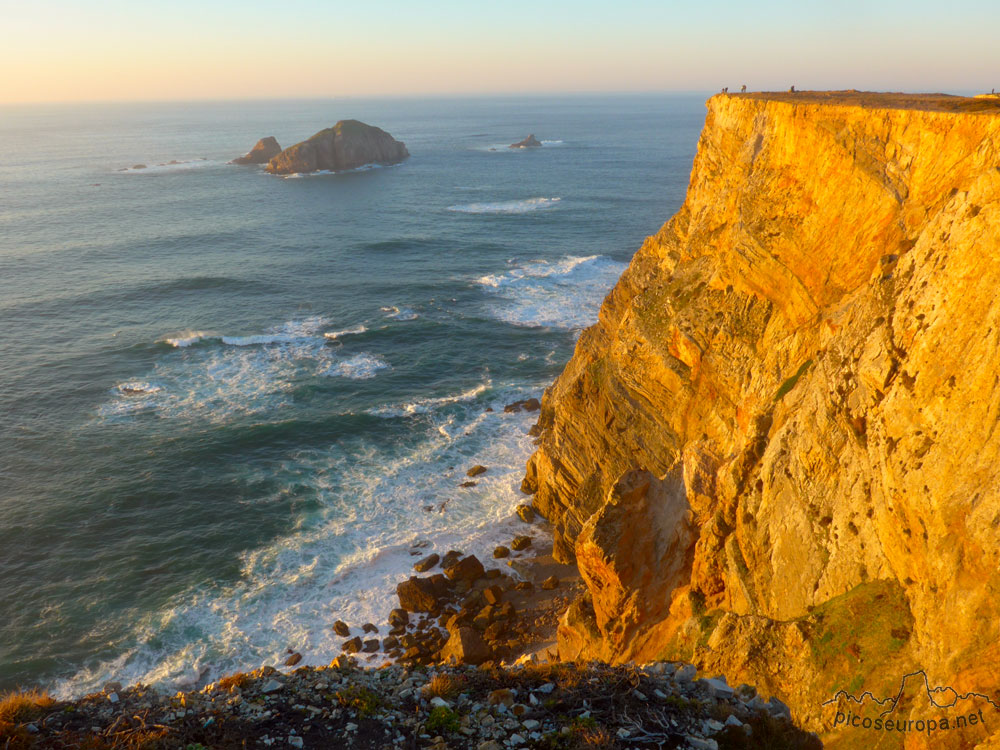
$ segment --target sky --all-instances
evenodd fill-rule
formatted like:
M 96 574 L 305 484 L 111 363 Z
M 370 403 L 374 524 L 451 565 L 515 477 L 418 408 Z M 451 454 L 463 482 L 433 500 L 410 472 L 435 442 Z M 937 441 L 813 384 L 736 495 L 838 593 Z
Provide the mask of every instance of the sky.
M 1000 0 L 904 1 L 730 0 L 603 0 L 486 2 L 482 0 L 169 0 L 0 0 L 0 103 L 125 100 L 176 100 L 577 92 L 710 91 L 747 84 L 750 90 L 845 89 L 965 92 L 1000 89 Z

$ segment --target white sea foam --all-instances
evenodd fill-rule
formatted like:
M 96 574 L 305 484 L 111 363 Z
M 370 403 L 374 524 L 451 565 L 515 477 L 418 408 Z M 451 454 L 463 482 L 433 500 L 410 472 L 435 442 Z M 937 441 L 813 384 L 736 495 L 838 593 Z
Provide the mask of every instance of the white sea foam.
M 472 402 L 491 387 L 492 381 L 488 378 L 486 381 L 464 391 L 451 395 L 439 397 L 429 397 L 402 404 L 386 405 L 370 410 L 373 415 L 388 418 L 424 414 L 448 405 L 453 404 Z
M 117 391 L 128 396 L 138 396 L 157 393 L 162 390 L 160 386 L 143 381 L 128 381 L 117 386 Z
M 304 377 L 335 376 L 357 379 L 369 378 L 389 365 L 380 356 L 369 354 L 342 357 L 321 332 L 331 324 L 327 318 L 315 316 L 288 322 L 260 334 L 233 336 L 191 332 L 164 340 L 179 350 L 157 361 L 148 377 L 158 384 L 157 390 L 141 394 L 116 388 L 111 399 L 98 409 L 99 416 L 109 419 L 132 417 L 150 412 L 167 419 L 204 420 L 223 423 L 237 416 L 273 412 L 290 404 L 293 392 Z M 357 326 L 337 334 L 359 333 L 365 326 Z M 202 346 L 191 346 L 202 341 Z
M 92 665 L 54 687 L 58 696 L 71 696 L 97 690 L 109 679 L 170 689 L 193 687 L 227 673 L 280 662 L 287 647 L 303 653 L 303 665 L 324 665 L 340 653 L 341 638 L 334 634 L 329 624 L 339 617 L 359 633 L 362 622 L 374 622 L 384 631 L 388 613 L 395 604 L 395 585 L 412 573 L 413 555 L 456 548 L 478 556 L 487 566 L 497 565 L 490 553 L 495 546 L 531 529 L 515 519 L 514 510 L 523 499 L 518 488 L 533 441 L 524 433 L 536 415 L 502 413 L 502 403 L 538 394 L 538 390 L 493 390 L 485 403 L 486 383 L 437 400 L 438 409 L 425 400 L 425 420 L 405 443 L 368 443 L 366 447 L 346 447 L 336 442 L 327 448 L 289 454 L 284 464 L 250 467 L 248 481 L 276 481 L 287 486 L 310 485 L 321 509 L 297 517 L 294 532 L 242 555 L 239 579 L 229 584 L 207 584 L 178 593 L 166 607 L 139 620 L 119 657 Z M 473 462 L 487 465 L 490 471 L 477 479 L 477 487 L 459 488 Z M 252 350 L 219 348 L 242 356 Z M 486 404 L 496 409 L 484 414 Z
M 164 339 L 164 342 L 176 348 L 185 348 L 197 343 L 208 338 L 212 338 L 212 334 L 201 332 L 189 332 Z
M 556 261 L 538 260 L 512 263 L 510 268 L 504 272 L 482 276 L 477 281 L 484 291 L 497 299 L 490 309 L 493 315 L 501 320 L 518 326 L 559 328 L 572 330 L 581 329 L 596 322 L 598 309 L 601 303 L 627 265 L 604 256 L 568 256 Z
M 535 197 L 529 199 L 493 202 L 484 202 L 449 206 L 448 210 L 453 212 L 471 214 L 495 214 L 504 215 L 523 214 L 543 210 L 550 210 L 556 207 L 561 200 L 561 197 Z
M 387 313 L 386 317 L 397 320 L 404 321 L 411 321 L 416 319 L 420 316 L 414 311 L 408 307 L 388 306 L 380 307 L 380 310 Z
M 351 328 L 338 331 L 324 332 L 324 337 L 329 340 L 336 340 L 349 335 L 355 335 L 365 333 L 369 329 L 364 325 L 359 325 Z
M 388 362 L 380 356 L 364 353 L 360 353 L 334 362 L 320 374 L 332 377 L 342 377 L 358 380 L 374 378 L 379 371 L 391 368 Z

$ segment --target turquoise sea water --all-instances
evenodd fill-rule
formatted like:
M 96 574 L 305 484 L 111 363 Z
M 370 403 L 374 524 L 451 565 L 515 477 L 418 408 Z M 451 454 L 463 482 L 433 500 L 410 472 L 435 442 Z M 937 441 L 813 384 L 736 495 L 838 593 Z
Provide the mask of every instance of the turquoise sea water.
M 87 691 L 112 678 L 171 687 L 280 661 L 287 648 L 300 650 L 306 664 L 325 664 L 340 651 L 332 620 L 385 623 L 396 582 L 408 574 L 414 544 L 478 553 L 485 561 L 493 545 L 510 539 L 533 416 L 503 414 L 503 404 L 540 393 L 556 376 L 637 246 L 680 206 L 704 113 L 703 96 L 599 97 L 336 101 L 0 107 L 0 572 L 0 689 L 41 683 L 66 696 Z M 375 123 L 406 143 L 413 157 L 401 166 L 287 179 L 225 163 L 268 134 L 287 146 L 346 117 Z M 544 142 L 542 149 L 515 152 L 504 147 L 532 133 Z M 458 488 L 474 462 L 490 467 L 475 488 Z

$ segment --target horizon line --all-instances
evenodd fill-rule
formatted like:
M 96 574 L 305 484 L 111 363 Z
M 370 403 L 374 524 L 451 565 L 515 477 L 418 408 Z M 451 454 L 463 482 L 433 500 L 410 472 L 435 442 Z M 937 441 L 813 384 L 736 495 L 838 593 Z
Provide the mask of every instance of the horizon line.
M 398 93 L 309 95 L 297 96 L 209 97 L 130 99 L 104 99 L 26 100 L 0 101 L 0 107 L 135 104 L 187 104 L 273 102 L 304 102 L 370 100 L 446 99 L 571 97 L 602 96 L 667 96 L 690 95 L 711 96 L 721 92 L 715 89 L 692 88 L 688 89 L 598 90 L 569 90 L 474 92 Z M 865 93 L 935 94 L 939 95 L 968 96 L 978 89 L 956 89 L 952 91 L 927 91 L 859 89 L 845 88 L 824 88 L 820 89 L 802 89 L 798 92 L 828 92 L 856 90 Z M 785 93 L 785 90 L 760 89 L 745 93 Z

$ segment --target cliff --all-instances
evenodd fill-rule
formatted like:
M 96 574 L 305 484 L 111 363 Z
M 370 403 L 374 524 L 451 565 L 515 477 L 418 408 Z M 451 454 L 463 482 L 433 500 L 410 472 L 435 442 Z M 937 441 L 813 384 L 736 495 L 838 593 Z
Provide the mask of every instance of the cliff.
M 398 163 L 409 157 L 405 144 L 396 140 L 389 134 L 379 128 L 354 120 L 342 120 L 332 127 L 319 132 L 308 139 L 286 149 L 271 159 L 266 168 L 268 172 L 275 174 L 305 173 L 322 170 L 338 171 L 352 169 L 369 164 L 388 165 Z
M 778 695 L 808 727 L 825 733 L 830 747 L 875 746 L 862 732 L 833 731 L 828 700 L 839 690 L 891 694 L 907 670 L 923 669 L 931 684 L 996 696 L 1000 679 L 1000 299 L 1000 103 L 982 99 L 833 92 L 828 94 L 722 95 L 710 99 L 685 203 L 674 217 L 642 245 L 542 403 L 538 446 L 522 486 L 555 528 L 557 556 L 576 561 L 590 593 L 570 607 L 560 626 L 560 657 L 618 661 L 681 658 Z M 940 739 L 907 735 L 907 747 L 970 747 L 1000 726 L 995 708 L 993 723 Z

